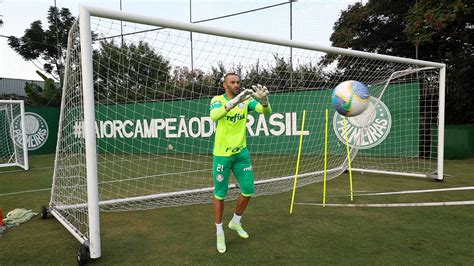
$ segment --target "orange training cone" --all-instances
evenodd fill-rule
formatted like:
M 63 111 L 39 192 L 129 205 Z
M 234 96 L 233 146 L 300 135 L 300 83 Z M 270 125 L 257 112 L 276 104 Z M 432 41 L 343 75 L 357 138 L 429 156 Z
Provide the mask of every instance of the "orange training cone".
M 3 213 L 1 207 L 0 210 L 0 227 L 3 227 L 4 226 L 3 219 Z

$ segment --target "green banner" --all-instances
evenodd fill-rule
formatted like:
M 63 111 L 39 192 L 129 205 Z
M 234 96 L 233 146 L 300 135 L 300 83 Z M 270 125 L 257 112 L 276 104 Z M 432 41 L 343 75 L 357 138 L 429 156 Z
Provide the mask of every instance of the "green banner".
M 209 117 L 209 107 L 210 99 L 206 99 L 112 105 L 96 105 L 96 135 L 100 152 L 131 153 L 168 153 L 172 151 L 178 153 L 198 153 L 207 154 L 212 152 L 214 124 Z M 313 90 L 309 91 L 285 93 L 273 93 L 270 98 L 273 112 L 268 118 L 255 112 L 249 113 L 247 126 L 248 132 L 247 136 L 248 147 L 252 153 L 285 154 L 297 154 L 303 110 L 307 111 L 305 123 L 303 154 L 323 154 L 325 118 L 325 110 L 329 109 L 329 143 L 333 143 L 329 150 L 331 154 L 345 153 L 345 142 L 342 117 L 335 112 L 331 105 L 331 90 Z M 416 156 L 419 151 L 420 118 L 419 113 L 419 89 L 417 84 L 405 84 L 401 86 L 388 87 L 380 103 L 373 97 L 369 107 L 362 115 L 347 119 L 347 124 L 350 144 L 361 146 L 364 155 L 387 156 Z M 82 121 L 77 120 L 73 123 L 67 123 L 76 138 L 82 137 Z M 366 118 L 370 121 L 363 138 L 356 142 L 362 128 L 362 122 Z
M 27 135 L 27 146 L 29 155 L 50 154 L 55 153 L 59 119 L 60 109 L 56 107 L 47 108 L 43 107 L 25 107 L 25 123 Z
M 474 124 L 465 124 L 463 125 L 447 125 L 445 128 L 445 158 L 450 159 L 458 159 L 463 158 L 474 157 Z
M 210 153 L 212 149 L 214 126 L 208 116 L 208 106 L 210 99 L 197 100 L 99 106 L 96 113 L 97 117 L 99 151 L 136 153 L 140 152 L 155 153 L 170 152 L 170 148 L 176 152 Z M 273 94 L 270 98 L 274 112 L 268 117 L 264 117 L 254 112 L 250 113 L 248 124 L 248 145 L 253 154 L 260 153 L 293 154 L 297 152 L 302 119 L 302 111 L 307 110 L 304 134 L 303 154 L 323 155 L 325 115 L 324 109 L 329 109 L 329 141 L 338 140 L 339 145 L 345 145 L 342 141 L 342 120 L 334 111 L 330 103 L 331 90 L 319 90 L 313 91 Z M 431 145 L 432 157 L 436 156 L 437 142 L 437 132 L 436 125 L 432 123 L 429 130 L 420 128 L 421 120 L 419 113 L 420 106 L 417 85 L 413 84 L 412 88 L 401 91 L 391 88 L 384 95 L 382 102 L 390 112 L 390 129 L 382 141 L 371 147 L 360 151 L 363 155 L 386 156 L 396 156 L 402 154 L 416 157 L 420 151 L 420 141 L 429 141 Z M 55 153 L 60 108 L 26 107 L 27 123 L 27 139 L 29 155 L 50 154 Z M 474 125 L 445 125 L 445 158 L 465 158 L 474 155 L 473 147 Z M 369 131 L 370 138 L 364 139 L 364 145 L 373 145 L 386 131 L 384 120 L 378 120 L 379 124 Z M 75 121 L 69 125 L 71 132 L 76 133 L 71 140 L 82 135 L 82 124 L 72 111 L 69 121 Z M 347 119 L 350 137 L 354 141 L 357 130 L 357 120 L 350 124 L 351 119 Z M 333 153 L 340 152 L 341 146 L 335 146 L 329 150 Z M 420 132 L 429 132 L 430 139 L 424 140 Z
M 96 135 L 100 153 L 108 152 L 115 153 L 185 153 L 208 154 L 212 151 L 215 124 L 209 118 L 209 98 L 195 100 L 187 100 L 126 104 L 96 105 Z M 306 115 L 303 144 L 303 154 L 321 155 L 324 151 L 325 110 L 329 109 L 329 142 L 334 144 L 328 148 L 331 154 L 338 154 L 344 151 L 343 119 L 333 109 L 331 103 L 332 90 L 313 90 L 308 91 L 285 93 L 272 93 L 270 97 L 273 112 L 268 118 L 255 112 L 249 112 L 247 127 L 248 131 L 247 138 L 248 147 L 253 154 L 263 153 L 272 154 L 297 154 L 302 118 L 302 114 L 305 109 Z M 371 156 L 417 156 L 420 151 L 420 141 L 426 141 L 436 150 L 436 128 L 429 127 L 428 140 L 420 139 L 421 127 L 419 89 L 417 84 L 402 85 L 387 88 L 380 104 L 373 99 L 365 114 L 372 112 L 371 123 L 359 143 L 354 143 L 361 129 L 361 116 L 346 119 L 350 144 L 363 146 L 359 153 Z M 59 113 L 59 108 L 27 107 L 27 118 L 29 155 L 55 153 Z M 65 130 L 72 133 L 66 143 L 72 143 L 83 137 L 83 122 L 79 117 L 81 113 L 70 109 L 65 119 Z

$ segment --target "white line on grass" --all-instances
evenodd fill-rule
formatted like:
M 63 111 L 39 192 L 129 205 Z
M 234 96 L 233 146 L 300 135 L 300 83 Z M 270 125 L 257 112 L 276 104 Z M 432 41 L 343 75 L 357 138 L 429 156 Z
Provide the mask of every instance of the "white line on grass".
M 184 174 L 200 172 L 210 172 L 213 170 L 211 169 L 205 169 L 203 170 L 196 170 L 183 172 L 173 173 L 167 173 L 155 175 L 138 177 L 119 180 L 105 181 L 100 182 L 99 184 L 106 184 L 120 182 L 129 181 L 133 181 L 141 179 L 149 178 L 153 178 L 165 176 L 174 175 Z M 8 193 L 0 194 L 0 196 L 6 196 L 20 194 L 26 193 L 37 192 L 48 190 L 51 190 L 51 188 L 43 188 L 45 189 L 31 190 L 21 191 Z
M 355 191 L 354 197 L 355 196 L 370 196 L 391 195 L 411 194 L 426 193 L 438 192 L 449 191 L 457 191 L 470 190 L 474 190 L 474 186 L 470 186 L 466 187 L 462 187 L 448 188 L 437 189 L 415 190 L 397 191 L 387 192 Z M 329 195 L 326 197 L 331 198 L 338 198 L 351 196 L 348 194 L 343 194 L 345 195 L 338 194 L 340 195 Z
M 369 193 L 357 194 L 357 196 L 367 196 L 386 195 L 393 195 L 408 194 L 427 193 L 435 192 L 450 191 L 472 190 L 474 190 L 474 186 L 469 186 L 467 187 L 459 187 L 449 188 L 435 189 L 415 190 L 398 191 L 394 192 L 383 192 Z
M 152 159 L 156 159 L 157 158 L 145 157 L 129 158 L 119 157 L 118 156 L 119 160 L 113 159 L 115 158 L 110 159 L 110 157 L 103 156 L 102 159 L 105 161 L 99 161 L 98 164 L 104 164 L 122 162 L 127 161 L 125 162 L 135 161 L 139 161 Z M 153 155 L 157 157 L 162 157 L 166 159 L 170 159 L 188 162 L 204 165 L 209 162 L 203 162 L 196 160 L 192 160 L 175 157 L 163 155 Z
M 100 161 L 99 160 L 98 164 L 104 164 L 113 162 L 113 163 L 126 161 L 128 162 L 133 161 L 146 160 L 150 158 L 145 158 L 139 157 L 141 158 L 129 159 L 125 159 L 121 158 L 120 160 Z M 170 159 L 177 160 L 205 165 L 206 164 L 201 162 L 197 160 L 191 160 L 173 157 L 170 157 L 162 155 L 158 155 L 156 156 L 164 157 Z M 39 167 L 31 168 L 28 171 L 30 172 L 38 170 L 55 168 L 53 167 L 55 166 L 47 166 L 43 167 Z M 25 170 L 21 169 L 17 169 L 19 170 L 0 171 L 0 176 L 1 174 L 12 173 L 21 172 L 25 172 Z
M 212 172 L 212 169 L 204 169 L 202 170 L 195 170 L 180 172 L 175 172 L 158 174 L 154 175 L 142 176 L 124 179 L 114 180 L 106 181 L 102 181 L 98 183 L 100 184 L 106 184 L 119 182 L 130 181 L 136 181 L 141 179 L 156 178 L 167 176 L 179 175 L 192 173 L 203 172 Z
M 50 188 L 42 188 L 44 189 L 31 190 L 21 191 L 8 193 L 0 194 L 0 196 L 4 196 L 15 195 L 19 194 L 35 192 L 45 191 L 49 191 L 52 189 Z
M 467 201 L 459 201 L 439 202 L 435 202 L 413 203 L 399 203 L 377 204 L 325 204 L 325 206 L 332 207 L 426 207 L 443 206 L 447 206 L 470 205 L 474 205 L 474 200 L 471 200 Z M 319 206 L 323 206 L 323 204 L 321 203 L 296 203 L 294 204 L 302 205 Z
M 37 167 L 29 169 L 28 172 L 44 169 L 54 168 L 52 167 L 54 166 L 48 166 L 44 167 Z M 0 174 L 8 173 L 21 172 L 25 172 L 25 170 L 21 169 L 17 170 L 13 170 L 5 171 L 1 171 Z

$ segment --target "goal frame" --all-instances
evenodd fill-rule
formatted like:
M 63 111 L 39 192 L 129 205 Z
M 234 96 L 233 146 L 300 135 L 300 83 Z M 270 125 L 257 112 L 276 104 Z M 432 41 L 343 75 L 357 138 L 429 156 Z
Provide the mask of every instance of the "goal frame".
M 23 168 L 25 171 L 30 169 L 29 168 L 28 153 L 27 144 L 25 120 L 25 112 L 24 101 L 22 100 L 0 100 L 0 104 L 18 104 L 20 107 L 21 124 L 22 130 L 22 152 L 23 150 L 24 163 L 22 164 L 18 161 L 18 157 L 15 152 L 15 162 L 13 163 L 8 163 L 0 164 L 0 167 L 6 167 L 17 166 Z
M 445 80 L 446 68 L 445 64 L 413 59 L 404 58 L 333 47 L 328 47 L 316 44 L 292 40 L 285 40 L 213 27 L 181 22 L 158 18 L 127 12 L 111 10 L 83 5 L 80 5 L 79 24 L 80 30 L 81 60 L 84 112 L 84 126 L 83 131 L 85 143 L 86 164 L 89 235 L 89 239 L 86 239 L 79 233 L 57 212 L 53 210 L 52 214 L 82 243 L 89 245 L 90 257 L 94 259 L 101 257 L 99 206 L 99 194 L 97 168 L 97 154 L 95 124 L 95 111 L 93 77 L 92 46 L 92 36 L 90 22 L 91 16 L 143 24 L 212 35 L 262 43 L 291 47 L 300 49 L 317 50 L 323 52 L 379 60 L 416 65 L 424 67 L 431 67 L 439 69 L 439 84 L 437 166 L 436 180 L 443 180 L 444 148 L 445 93 Z M 373 173 L 419 176 L 415 174 L 370 170 Z M 357 169 L 368 173 L 369 170 Z

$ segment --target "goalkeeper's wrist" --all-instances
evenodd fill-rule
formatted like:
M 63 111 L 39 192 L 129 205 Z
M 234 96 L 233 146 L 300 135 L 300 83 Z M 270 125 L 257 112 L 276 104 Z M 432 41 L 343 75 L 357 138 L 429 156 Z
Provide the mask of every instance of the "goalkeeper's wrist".
M 230 101 L 225 105 L 225 109 L 228 111 L 232 109 L 235 105 L 235 103 Z
M 240 97 L 236 97 L 232 99 L 227 102 L 225 106 L 226 106 L 226 110 L 229 110 L 233 108 L 238 104 L 240 103 Z

